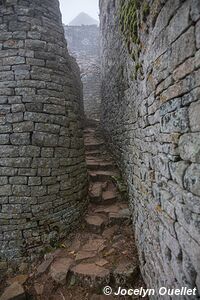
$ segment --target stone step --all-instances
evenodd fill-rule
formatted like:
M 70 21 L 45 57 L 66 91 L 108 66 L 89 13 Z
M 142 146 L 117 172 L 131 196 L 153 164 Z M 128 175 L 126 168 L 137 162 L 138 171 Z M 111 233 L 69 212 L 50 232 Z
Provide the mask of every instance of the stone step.
M 100 171 L 102 170 L 103 171 L 111 171 L 115 169 L 116 168 L 115 164 L 111 161 L 106 161 L 95 159 L 92 160 L 86 159 L 86 163 L 89 170 Z
M 104 145 L 104 142 L 102 141 L 94 141 L 90 142 L 85 142 L 85 150 L 87 151 L 96 150 L 100 148 L 100 147 Z
M 102 204 L 106 204 L 109 205 L 115 203 L 115 202 L 118 198 L 119 197 L 119 193 L 117 191 L 113 190 L 105 190 L 107 191 L 103 191 L 102 196 Z
M 50 275 L 53 280 L 57 283 L 62 285 L 66 284 L 66 280 L 69 269 L 73 262 L 73 261 L 71 258 L 67 257 L 59 258 L 58 258 L 51 264 L 50 271 Z
M 129 225 L 131 221 L 131 214 L 129 208 L 126 208 L 122 209 L 117 212 L 110 212 L 109 215 L 109 224 L 113 225 L 118 224 L 120 225 L 123 224 Z
M 89 174 L 91 181 L 100 181 L 104 182 L 109 180 L 112 176 L 119 176 L 119 172 L 116 170 L 112 170 L 114 171 L 89 171 Z
M 74 277 L 74 281 L 84 287 L 87 286 L 94 288 L 100 288 L 100 287 L 108 285 L 110 281 L 110 271 L 104 267 L 99 266 L 94 263 L 80 263 L 71 269 L 72 275 Z
M 115 214 L 119 212 L 119 211 L 123 209 L 128 208 L 128 205 L 125 206 L 124 204 L 123 206 L 119 203 L 114 203 L 116 204 L 106 205 L 99 205 L 94 207 L 93 210 L 95 214 L 97 213 L 104 214 L 109 216 L 110 213 L 114 213 Z
M 101 234 L 104 229 L 106 224 L 105 220 L 106 219 L 102 217 L 97 215 L 98 214 L 93 214 L 95 215 L 87 215 L 85 218 L 86 225 L 89 231 L 93 233 Z
M 26 294 L 24 289 L 22 285 L 18 282 L 15 282 L 10 285 L 10 286 L 6 288 L 4 292 L 0 297 L 1 300 L 26 300 Z
M 93 203 L 100 203 L 102 199 L 102 182 L 93 182 L 95 183 L 91 183 L 89 189 L 89 194 L 90 202 Z
M 101 155 L 101 150 L 99 149 L 95 150 L 89 150 L 85 151 L 86 158 L 89 157 L 93 157 L 91 158 L 98 157 Z
M 137 261 L 135 264 L 127 259 L 128 260 L 126 260 L 119 262 L 115 269 L 113 270 L 112 275 L 113 278 L 116 286 L 129 286 L 129 284 L 133 284 L 133 283 L 139 274 L 139 264 Z

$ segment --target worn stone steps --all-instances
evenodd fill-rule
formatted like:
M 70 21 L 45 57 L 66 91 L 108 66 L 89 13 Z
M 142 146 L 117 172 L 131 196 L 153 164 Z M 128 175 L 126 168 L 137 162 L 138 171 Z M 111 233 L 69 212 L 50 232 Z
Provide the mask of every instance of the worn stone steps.
M 44 260 L 33 271 L 29 276 L 25 283 L 19 283 L 16 293 L 21 293 L 22 297 L 27 295 L 37 300 L 53 300 L 68 299 L 69 291 L 72 299 L 77 299 L 77 289 L 82 293 L 84 289 L 88 295 L 86 299 L 105 299 L 102 290 L 104 286 L 111 285 L 115 290 L 120 285 L 133 287 L 139 277 L 139 273 L 137 253 L 132 251 L 135 249 L 132 227 L 130 224 L 131 216 L 127 203 L 121 194 L 113 177 L 120 176 L 120 174 L 110 155 L 105 151 L 105 147 L 102 142 L 96 142 L 95 137 L 95 131 L 89 128 L 85 132 L 87 143 L 92 140 L 92 144 L 88 144 L 87 157 L 87 162 L 88 172 L 90 176 L 89 193 L 90 202 L 87 213 L 83 218 L 83 222 L 76 232 L 69 235 L 63 241 L 60 249 L 55 250 L 45 255 Z
M 97 171 L 112 171 L 116 169 L 116 168 L 115 164 L 111 161 L 106 161 L 94 159 L 87 159 L 86 162 L 88 169 L 88 170 Z
M 100 171 L 102 170 L 94 171 L 90 171 L 88 172 L 90 177 L 91 181 L 96 182 L 96 181 L 100 181 L 104 182 L 109 181 L 112 176 L 115 177 L 119 176 L 120 174 L 118 170 L 116 168 L 115 170 L 109 171 Z

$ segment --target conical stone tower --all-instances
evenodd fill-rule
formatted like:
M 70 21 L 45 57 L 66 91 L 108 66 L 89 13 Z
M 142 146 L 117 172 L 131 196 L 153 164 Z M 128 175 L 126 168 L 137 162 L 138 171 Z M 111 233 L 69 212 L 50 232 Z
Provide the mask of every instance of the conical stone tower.
M 0 2 L 0 21 L 1 25 L 0 38 L 0 274 L 10 266 L 18 268 L 24 261 L 32 260 L 45 250 L 46 246 L 53 245 L 76 225 L 86 206 L 87 182 L 87 176 L 84 155 L 81 118 L 82 111 L 81 84 L 76 73 L 77 67 L 68 54 L 61 20 L 58 0 L 5 0 Z

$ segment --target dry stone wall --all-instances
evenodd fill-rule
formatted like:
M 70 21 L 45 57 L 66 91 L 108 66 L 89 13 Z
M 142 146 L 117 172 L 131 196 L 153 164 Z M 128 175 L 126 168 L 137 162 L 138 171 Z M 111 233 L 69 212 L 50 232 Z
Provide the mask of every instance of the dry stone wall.
M 70 53 L 73 57 L 75 57 L 80 68 L 81 74 L 81 78 L 83 85 L 83 95 L 84 107 L 85 115 L 87 119 L 99 119 L 100 115 L 100 111 L 101 95 L 100 91 L 101 87 L 100 72 L 99 44 L 99 27 L 95 25 L 84 25 L 80 26 L 64 26 L 66 39 Z
M 183 287 L 197 288 L 200 294 L 200 162 L 199 158 L 200 148 L 200 19 L 200 1 L 196 0 L 132 1 L 108 0 L 100 0 L 102 59 L 102 111 L 101 118 L 103 129 L 111 149 L 115 155 L 128 184 L 130 200 L 140 259 L 141 271 L 149 288 L 170 287 Z M 178 296 L 166 297 L 152 296 L 152 299 L 177 299 Z M 183 296 L 179 299 L 197 299 L 197 296 Z M 137 22 L 132 22 L 134 17 Z
M 76 225 L 84 211 L 86 204 L 87 180 L 82 131 L 82 126 L 80 114 L 82 110 L 81 86 L 77 71 L 78 67 L 73 59 L 68 54 L 60 15 L 59 4 L 57 0 L 5 0 L 0 2 L 0 273 L 9 268 L 19 267 L 22 263 L 33 259 L 43 251 L 46 246 L 53 245 Z

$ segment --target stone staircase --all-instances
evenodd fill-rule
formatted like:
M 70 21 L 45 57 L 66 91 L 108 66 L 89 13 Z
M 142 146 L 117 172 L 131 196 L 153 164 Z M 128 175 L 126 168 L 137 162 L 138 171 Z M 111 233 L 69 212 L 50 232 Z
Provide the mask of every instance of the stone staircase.
M 108 285 L 112 287 L 113 291 L 117 291 L 119 286 L 130 288 L 139 288 L 144 286 L 139 270 L 137 253 L 132 229 L 130 212 L 128 206 L 125 190 L 116 165 L 112 158 L 106 150 L 104 143 L 96 128 L 86 128 L 84 132 L 86 159 L 90 181 L 89 190 L 89 205 L 88 210 L 81 227 L 67 237 L 61 244 L 59 248 L 45 255 L 43 260 L 40 264 L 36 266 L 31 274 L 18 276 L 7 281 L 8 286 L 0 300 L 17 299 L 61 300 L 65 299 L 82 300 L 93 300 L 114 299 L 114 296 L 107 296 L 103 295 L 103 288 Z M 117 299 L 140 299 L 140 297 L 131 298 L 128 296 L 118 296 Z

